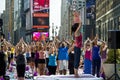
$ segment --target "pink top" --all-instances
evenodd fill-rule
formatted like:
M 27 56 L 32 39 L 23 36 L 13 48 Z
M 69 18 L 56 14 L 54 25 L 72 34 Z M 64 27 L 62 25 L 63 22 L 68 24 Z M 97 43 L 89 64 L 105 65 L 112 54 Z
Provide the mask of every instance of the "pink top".
M 79 18 L 80 14 L 78 12 L 74 12 L 73 16 L 74 15 L 73 21 L 75 22 L 73 23 L 79 23 L 80 21 L 80 16 Z
M 45 54 L 42 50 L 42 53 L 40 50 L 39 55 L 39 59 L 45 59 Z
M 75 38 L 75 46 L 79 48 L 83 47 L 82 46 L 82 35 L 80 33 L 80 36 L 76 37 Z
M 93 60 L 92 59 L 92 51 L 90 50 L 86 50 L 85 53 L 85 59 Z
M 80 21 L 79 17 L 74 17 L 74 22 L 72 23 L 79 23 Z

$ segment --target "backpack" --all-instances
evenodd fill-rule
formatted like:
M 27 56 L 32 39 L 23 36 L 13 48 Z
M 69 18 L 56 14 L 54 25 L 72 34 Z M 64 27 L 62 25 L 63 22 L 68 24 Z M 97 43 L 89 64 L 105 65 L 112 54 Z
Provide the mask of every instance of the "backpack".
M 23 54 L 19 54 L 17 57 L 16 62 L 17 65 L 25 64 L 25 58 Z

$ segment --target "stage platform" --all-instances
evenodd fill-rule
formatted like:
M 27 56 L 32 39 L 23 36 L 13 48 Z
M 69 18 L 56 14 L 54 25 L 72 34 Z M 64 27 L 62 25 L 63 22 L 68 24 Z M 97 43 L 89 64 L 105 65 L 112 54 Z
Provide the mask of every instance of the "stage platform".
M 34 80 L 104 80 L 102 78 L 98 78 L 93 76 L 90 74 L 82 74 L 80 75 L 78 76 L 80 77 L 76 77 L 73 75 L 58 75 L 44 76 L 40 76 L 34 77 Z
M 81 74 L 77 77 L 76 77 L 73 75 L 68 75 L 70 74 L 64 75 L 54 75 L 46 76 L 48 75 L 38 76 L 33 76 L 33 75 L 30 69 L 28 70 L 26 70 L 25 77 L 26 75 L 26 79 L 24 80 L 104 80 L 100 77 L 101 78 L 98 78 L 90 74 L 83 74 L 83 70 L 81 69 L 79 70 L 79 74 Z M 8 76 L 10 77 L 10 80 L 17 80 L 17 75 L 16 68 L 14 65 L 12 68 L 12 72 L 11 72 L 8 70 L 7 69 L 6 76 Z

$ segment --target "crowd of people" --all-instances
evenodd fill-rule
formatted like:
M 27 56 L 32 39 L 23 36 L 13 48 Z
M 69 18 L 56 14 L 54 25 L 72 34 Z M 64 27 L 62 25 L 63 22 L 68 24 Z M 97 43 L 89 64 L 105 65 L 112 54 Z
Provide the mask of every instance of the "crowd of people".
M 74 36 L 74 40 L 67 40 L 63 39 L 61 42 L 58 38 L 59 37 L 53 37 L 55 38 L 51 41 L 34 41 L 30 43 L 26 43 L 22 37 L 19 42 L 14 46 L 8 42 L 4 39 L 3 38 L 1 42 L 0 57 L 0 78 L 4 78 L 6 73 L 7 69 L 11 69 L 10 68 L 11 63 L 15 62 L 16 64 L 16 68 L 18 80 L 24 80 L 25 76 L 26 66 L 29 65 L 32 71 L 34 76 L 43 75 L 57 75 L 55 74 L 66 75 L 68 71 L 70 75 L 71 74 L 74 74 L 76 78 L 77 77 L 79 76 L 78 70 L 82 64 L 81 62 L 83 62 L 83 73 L 86 74 L 91 74 L 95 76 L 96 73 L 97 77 L 100 77 L 100 73 L 104 73 L 104 70 L 102 66 L 102 63 L 105 61 L 107 53 L 107 47 L 106 43 L 98 38 L 98 36 L 97 36 L 92 40 L 88 39 L 82 44 L 83 43 L 82 38 L 82 33 L 80 32 L 81 26 L 81 20 L 78 20 L 78 15 L 76 15 L 77 20 L 75 24 L 72 27 L 72 32 Z M 81 56 L 82 54 L 83 56 L 83 57 Z
M 104 41 L 99 41 L 97 38 L 97 37 L 92 41 L 89 39 L 88 39 L 84 42 L 84 46 L 81 47 L 81 50 L 80 48 L 76 49 L 75 46 L 75 42 L 74 40 L 68 41 L 70 40 L 64 40 L 60 41 L 56 36 L 53 41 L 49 41 L 47 42 L 43 41 L 31 42 L 31 44 L 26 44 L 22 38 L 16 46 L 9 45 L 11 44 L 6 44 L 6 41 L 3 41 L 3 44 L 1 45 L 0 56 L 0 77 L 5 76 L 6 70 L 10 68 L 10 64 L 14 61 L 16 61 L 16 67 L 17 73 L 19 80 L 23 80 L 25 76 L 26 65 L 30 65 L 31 69 L 33 70 L 33 74 L 36 73 L 38 73 L 38 75 L 55 75 L 59 73 L 60 74 L 66 75 L 69 70 L 69 74 L 78 74 L 78 73 L 74 71 L 78 71 L 78 70 L 81 65 L 80 60 L 82 59 L 83 64 L 84 62 L 83 69 L 84 74 L 91 74 L 95 76 L 96 73 L 98 78 L 99 76 L 100 78 L 100 73 L 104 72 L 103 70 L 102 63 L 105 61 L 107 52 L 107 47 Z M 81 55 L 85 55 L 83 57 L 83 59 Z M 78 52 L 78 54 L 74 53 L 77 52 Z

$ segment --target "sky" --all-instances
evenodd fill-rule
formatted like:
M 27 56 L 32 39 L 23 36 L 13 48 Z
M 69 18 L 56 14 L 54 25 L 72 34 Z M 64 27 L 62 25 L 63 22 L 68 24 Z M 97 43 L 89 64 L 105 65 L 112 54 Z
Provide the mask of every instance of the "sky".
M 0 13 L 4 12 L 2 11 L 5 10 L 5 0 L 0 0 Z
M 53 25 L 52 24 L 54 24 L 54 26 L 56 27 L 57 25 L 58 29 L 57 32 L 58 32 L 59 28 L 61 26 L 61 0 L 50 0 L 50 27 L 52 27 Z M 50 32 L 51 32 L 51 30 L 52 28 L 50 28 Z M 52 34 L 50 33 L 50 34 Z M 51 36 L 51 35 L 50 36 Z
M 60 22 L 59 19 L 60 21 L 61 8 L 61 0 L 50 0 L 50 18 L 51 16 L 50 20 L 51 22 L 50 23 L 51 27 L 53 22 L 55 26 L 58 25 L 56 26 L 60 26 Z

